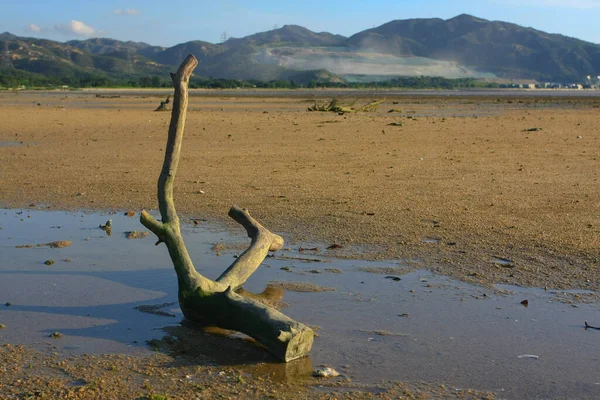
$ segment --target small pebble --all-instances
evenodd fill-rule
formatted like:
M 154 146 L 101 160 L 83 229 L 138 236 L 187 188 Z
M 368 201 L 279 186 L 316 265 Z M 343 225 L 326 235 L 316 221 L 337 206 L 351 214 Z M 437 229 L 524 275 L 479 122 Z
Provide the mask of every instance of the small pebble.
M 525 354 L 517 356 L 518 359 L 539 359 L 539 356 L 535 355 L 528 354 Z
M 340 375 L 336 370 L 330 367 L 326 367 L 328 368 L 318 368 L 313 371 L 313 376 L 318 377 L 323 377 L 327 378 L 332 377 L 336 377 Z

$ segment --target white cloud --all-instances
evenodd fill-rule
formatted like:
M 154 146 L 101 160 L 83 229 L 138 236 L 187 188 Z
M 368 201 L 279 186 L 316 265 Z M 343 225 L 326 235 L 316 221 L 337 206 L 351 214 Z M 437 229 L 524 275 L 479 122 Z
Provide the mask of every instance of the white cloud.
M 41 32 L 41 28 L 38 26 L 34 24 L 29 24 L 25 29 L 26 32 L 37 33 Z
M 68 24 L 59 24 L 55 26 L 55 30 L 61 33 L 72 35 L 72 34 L 80 36 L 90 37 L 97 33 L 95 29 L 88 25 L 83 22 L 75 20 L 71 20 Z
M 141 14 L 141 11 L 137 9 L 134 9 L 129 8 L 125 9 L 117 9 L 113 10 L 114 15 L 131 16 L 136 16 Z

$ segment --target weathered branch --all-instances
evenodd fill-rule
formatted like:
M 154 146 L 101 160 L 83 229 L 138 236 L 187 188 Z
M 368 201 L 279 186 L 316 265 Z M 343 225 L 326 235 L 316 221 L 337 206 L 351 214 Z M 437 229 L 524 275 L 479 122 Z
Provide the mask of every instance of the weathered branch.
M 233 288 L 234 290 L 242 286 L 251 275 L 260 265 L 265 258 L 269 251 L 276 251 L 282 248 L 284 243 L 283 238 L 278 235 L 272 233 L 264 227 L 250 215 L 246 209 L 242 209 L 236 206 L 232 206 L 229 212 L 229 216 L 245 228 L 248 235 L 252 240 L 249 248 L 240 255 L 235 261 L 217 280 L 217 282 Z
M 142 210 L 140 218 L 141 223 L 152 232 L 160 239 L 158 240 L 164 241 L 166 230 L 164 224 L 158 221 L 152 216 L 144 210 Z
M 379 105 L 385 102 L 385 99 L 376 101 L 373 101 L 358 108 L 354 107 L 354 104 L 345 104 L 341 102 L 336 98 L 333 98 L 329 103 L 321 104 L 315 101 L 315 104 L 307 109 L 307 111 L 335 112 L 339 114 L 351 113 L 360 112 L 371 112 L 376 111 Z
M 162 222 L 158 221 L 143 210 L 140 216 L 140 222 L 158 236 L 158 241 L 166 244 L 175 268 L 179 282 L 187 286 L 198 287 L 207 292 L 212 292 L 215 288 L 215 283 L 197 272 L 186 249 L 180 230 L 180 226 L 173 199 L 173 191 L 174 181 L 178 165 L 185 124 L 188 100 L 188 80 L 199 61 L 192 55 L 189 55 L 180 66 L 176 74 L 171 74 L 175 88 L 175 93 L 171 121 L 169 128 L 164 163 L 158 181 L 158 201 Z
M 262 262 L 269 251 L 275 251 L 283 247 L 283 239 L 265 228 L 250 215 L 248 211 L 235 206 L 231 208 L 229 215 L 244 227 L 252 240 L 249 247 L 221 276 L 216 282 L 205 277 L 197 272 L 192 262 L 181 234 L 179 219 L 176 212 L 173 196 L 174 182 L 179 161 L 188 102 L 188 80 L 198 63 L 194 55 L 189 55 L 181 65 L 176 73 L 171 75 L 175 88 L 172 112 L 163 166 L 158 181 L 158 199 L 161 221 L 157 220 L 144 210 L 140 216 L 141 223 L 158 237 L 158 243 L 165 242 L 177 275 L 179 302 L 184 316 L 188 319 L 205 325 L 237 330 L 247 334 L 266 347 L 273 355 L 286 362 L 307 355 L 312 346 L 314 332 L 306 326 L 292 320 L 280 312 L 253 299 L 241 296 L 233 291 L 241 287 Z
M 204 298 L 193 297 L 182 303 L 182 311 L 187 318 L 203 325 L 215 325 L 222 328 L 239 331 L 249 335 L 266 347 L 269 352 L 284 362 L 288 362 L 308 354 L 312 346 L 314 338 L 314 332 L 306 326 L 294 321 L 277 310 L 249 298 L 243 297 L 229 289 L 224 292 L 218 292 Z
M 179 161 L 187 111 L 188 101 L 188 85 L 190 76 L 198 64 L 197 58 L 190 54 L 183 62 L 176 73 L 171 75 L 174 86 L 174 97 L 173 106 L 163 167 L 158 182 L 158 199 L 160 212 L 164 223 L 170 223 L 176 221 L 178 226 L 179 222 L 173 200 L 173 190 L 175 177 Z
M 585 329 L 589 329 L 600 330 L 600 327 L 590 325 L 587 320 L 586 322 L 585 320 Z

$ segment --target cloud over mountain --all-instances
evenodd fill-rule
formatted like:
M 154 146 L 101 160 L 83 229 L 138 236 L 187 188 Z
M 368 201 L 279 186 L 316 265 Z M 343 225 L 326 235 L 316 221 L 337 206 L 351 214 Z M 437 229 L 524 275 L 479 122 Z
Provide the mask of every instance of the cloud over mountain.
M 28 32 L 57 33 L 86 40 L 72 40 L 64 44 L 6 35 L 0 45 L 8 48 L 12 67 L 31 73 L 61 76 L 94 73 L 111 76 L 164 74 L 178 65 L 190 52 L 200 59 L 200 64 L 196 71 L 197 76 L 233 79 L 256 79 L 266 81 L 284 79 L 306 82 L 321 72 L 349 80 L 386 80 L 399 76 L 439 76 L 450 78 L 519 79 L 537 80 L 541 82 L 579 82 L 587 76 L 600 76 L 600 45 L 561 35 L 548 33 L 510 23 L 487 20 L 463 14 L 447 20 L 437 18 L 396 20 L 357 33 L 348 38 L 325 32 L 314 32 L 298 25 L 289 25 L 217 44 L 200 41 L 191 41 L 167 48 L 144 43 L 126 42 L 101 38 L 102 31 L 76 20 L 49 28 L 32 24 L 27 27 Z M 29 51 L 35 44 L 35 52 Z
M 94 28 L 88 25 L 81 21 L 73 20 L 66 24 L 59 24 L 55 25 L 54 29 L 58 32 L 63 33 L 69 35 L 74 35 L 86 37 L 90 37 L 96 34 L 98 32 Z
M 29 24 L 25 29 L 26 32 L 35 33 L 40 33 L 42 29 L 38 26 L 34 24 Z

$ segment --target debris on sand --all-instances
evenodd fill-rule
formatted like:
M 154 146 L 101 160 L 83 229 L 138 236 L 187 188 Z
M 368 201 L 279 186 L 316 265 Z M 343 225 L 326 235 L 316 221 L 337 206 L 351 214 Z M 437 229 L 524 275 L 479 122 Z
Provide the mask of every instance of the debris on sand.
M 586 322 L 585 320 L 585 329 L 589 329 L 600 330 L 600 327 L 590 325 L 587 320 Z
M 318 252 L 319 250 L 319 248 L 318 247 L 306 248 L 301 247 L 297 250 L 300 252 L 309 251 L 314 252 Z
M 354 107 L 354 103 L 350 104 L 345 104 L 339 101 L 337 98 L 333 98 L 329 103 L 320 103 L 315 101 L 315 104 L 307 109 L 307 111 L 335 112 L 339 114 L 353 113 L 358 112 L 372 112 L 377 110 L 377 107 L 385 101 L 385 99 L 383 100 L 373 101 L 360 107 L 356 108 Z
M 407 337 L 408 335 L 406 334 L 396 333 L 384 330 L 375 330 L 371 331 L 365 330 L 359 330 L 360 332 L 373 334 L 379 336 L 390 336 Z
M 400 281 L 403 280 L 399 277 L 395 276 L 386 276 L 385 279 L 389 279 L 395 281 Z
M 128 211 L 123 214 L 128 217 L 133 217 L 135 216 L 135 212 L 131 211 Z
M 170 98 L 171 97 L 170 95 L 163 101 L 161 101 L 160 105 L 153 111 L 171 111 Z
M 56 242 L 52 242 L 46 243 L 33 245 L 33 244 L 22 245 L 14 246 L 17 248 L 26 248 L 43 247 L 47 246 L 51 248 L 62 248 L 67 247 L 72 245 L 72 241 L 54 241 Z
M 506 268 L 514 268 L 515 266 L 514 261 L 510 259 L 498 256 L 492 256 L 491 262 L 494 264 L 502 266 Z
M 61 248 L 68 247 L 73 243 L 70 241 L 54 241 L 56 242 L 52 242 L 45 244 L 51 248 Z
M 337 268 L 325 268 L 325 271 L 336 274 L 341 274 L 344 272 L 341 269 Z
M 129 239 L 141 239 L 149 236 L 150 234 L 149 232 L 145 231 L 126 231 L 125 234 L 126 238 Z
M 0 324 L 0 330 L 4 330 L 6 327 L 4 324 Z
M 274 287 L 293 292 L 320 292 L 335 291 L 335 289 L 333 288 L 306 282 L 292 282 L 274 281 L 269 282 L 269 286 Z
M 341 249 L 343 248 L 343 246 L 335 243 L 327 247 L 328 250 Z
M 108 99 L 119 98 L 122 96 L 118 95 L 112 95 L 96 94 L 96 98 L 104 98 Z
M 44 264 L 48 266 L 52 265 L 56 262 L 55 261 L 50 259 L 45 261 L 44 260 Z
M 99 228 L 103 230 L 107 230 L 107 229 L 112 227 L 112 220 L 108 220 L 105 224 L 101 224 L 100 223 Z
M 537 355 L 528 354 L 525 354 L 517 356 L 518 359 L 539 359 L 539 356 Z
M 318 368 L 313 371 L 313 376 L 327 378 L 336 377 L 340 375 L 336 370 L 330 367 L 325 367 L 327 368 Z
M 278 256 L 274 255 L 269 255 L 265 258 L 275 258 L 281 260 L 288 260 L 299 261 L 309 263 L 315 263 L 322 262 L 322 260 L 320 259 L 313 258 L 297 257 L 281 255 Z
M 226 247 L 225 245 L 221 243 L 216 243 L 218 244 L 214 244 L 211 248 L 211 250 L 219 255 L 220 255 L 220 252 L 226 249 Z
M 166 307 L 171 307 L 177 303 L 172 302 L 170 303 L 165 303 L 153 305 L 140 305 L 133 308 L 144 313 L 152 314 L 162 316 L 172 317 L 176 317 L 176 315 L 172 313 L 160 310 Z
M 100 223 L 99 228 L 103 230 L 108 234 L 106 235 L 110 236 L 112 235 L 112 220 L 109 220 L 105 223 L 107 224 L 101 224 Z
M 61 333 L 56 331 L 47 336 L 54 339 L 62 338 L 64 336 Z
M 358 269 L 363 272 L 375 274 L 386 275 L 403 275 L 407 273 L 412 272 L 407 267 L 406 269 L 397 267 L 359 267 Z

